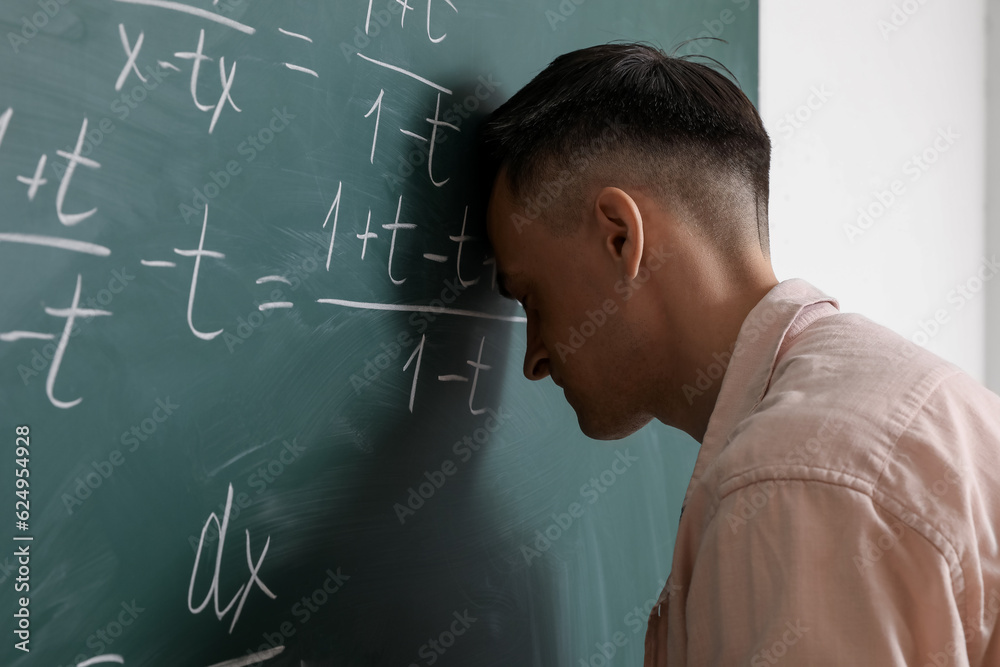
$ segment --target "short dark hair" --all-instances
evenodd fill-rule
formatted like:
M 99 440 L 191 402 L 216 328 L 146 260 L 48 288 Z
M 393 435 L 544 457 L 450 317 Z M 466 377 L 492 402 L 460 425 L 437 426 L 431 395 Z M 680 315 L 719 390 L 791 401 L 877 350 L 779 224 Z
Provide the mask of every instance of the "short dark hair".
M 502 167 L 510 192 L 519 200 L 551 202 L 552 192 L 581 175 L 601 171 L 606 177 L 646 186 L 686 212 L 685 217 L 727 249 L 736 250 L 756 241 L 769 257 L 767 218 L 771 142 L 756 109 L 739 87 L 720 72 L 687 56 L 673 57 L 652 46 L 635 43 L 612 43 L 582 49 L 561 55 L 486 119 L 480 130 L 480 146 L 484 160 L 484 175 L 491 185 Z M 575 173 L 566 169 L 569 164 L 579 165 Z M 756 229 L 750 229 L 749 220 L 756 218 Z

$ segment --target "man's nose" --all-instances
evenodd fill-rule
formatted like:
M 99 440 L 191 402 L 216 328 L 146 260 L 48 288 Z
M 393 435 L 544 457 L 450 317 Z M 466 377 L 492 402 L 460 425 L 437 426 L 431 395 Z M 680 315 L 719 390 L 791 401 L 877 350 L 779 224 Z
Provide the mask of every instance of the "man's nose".
M 530 380 L 541 380 L 550 375 L 548 355 L 542 356 L 536 353 L 532 354 L 530 351 L 526 354 L 524 366 L 524 375 Z
M 527 345 L 524 362 L 523 370 L 525 377 L 531 380 L 542 380 L 550 374 L 550 368 L 548 352 L 539 334 L 537 319 L 532 313 L 528 313 L 527 332 Z

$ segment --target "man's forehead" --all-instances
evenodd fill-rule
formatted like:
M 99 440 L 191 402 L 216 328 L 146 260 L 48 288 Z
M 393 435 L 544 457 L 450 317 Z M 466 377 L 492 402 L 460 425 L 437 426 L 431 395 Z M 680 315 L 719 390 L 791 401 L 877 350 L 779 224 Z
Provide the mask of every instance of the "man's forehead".
M 509 209 L 511 196 L 510 190 L 505 176 L 505 172 L 502 168 L 494 178 L 490 189 L 488 207 L 488 223 L 493 217 L 499 213 L 499 208 Z
M 514 216 L 515 212 L 512 206 L 512 197 L 502 170 L 494 180 L 487 211 L 486 227 L 488 236 L 494 246 L 494 252 L 500 252 L 498 245 L 506 247 L 504 240 L 509 237 L 514 225 Z
M 491 242 L 497 274 L 497 282 L 500 294 L 508 298 L 513 298 L 512 293 L 520 293 L 527 281 L 527 275 L 521 270 L 522 259 L 521 255 L 525 252 L 527 239 L 521 238 L 520 230 L 515 227 L 513 202 L 509 187 L 501 172 L 494 181 L 487 214 L 487 232 Z

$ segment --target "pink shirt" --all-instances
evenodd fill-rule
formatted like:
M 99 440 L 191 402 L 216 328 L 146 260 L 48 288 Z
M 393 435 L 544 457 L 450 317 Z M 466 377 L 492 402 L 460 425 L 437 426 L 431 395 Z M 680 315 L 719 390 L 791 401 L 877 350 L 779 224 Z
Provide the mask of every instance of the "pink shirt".
M 995 632 L 1000 606 L 1000 399 L 957 367 L 860 315 L 839 312 L 838 302 L 799 278 L 778 283 L 751 311 L 742 326 L 686 492 L 669 579 L 648 619 L 644 667 L 814 665 L 1000 666 L 1000 633 Z

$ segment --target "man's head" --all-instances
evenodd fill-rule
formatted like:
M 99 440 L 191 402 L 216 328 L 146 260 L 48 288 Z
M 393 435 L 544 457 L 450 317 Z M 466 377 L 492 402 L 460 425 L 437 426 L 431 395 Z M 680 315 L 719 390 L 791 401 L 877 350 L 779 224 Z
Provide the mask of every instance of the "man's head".
M 502 289 L 523 303 L 528 317 L 528 345 L 523 372 L 532 380 L 551 375 L 576 411 L 583 431 L 594 438 L 623 437 L 655 417 L 695 434 L 700 424 L 690 422 L 692 412 L 710 411 L 712 406 L 688 400 L 683 388 L 714 350 L 731 345 L 747 312 L 775 282 L 769 263 L 767 212 L 770 141 L 754 106 L 730 80 L 709 67 L 638 44 L 610 44 L 563 54 L 488 118 L 481 134 L 491 188 L 488 223 Z M 713 406 L 718 387 L 710 392 Z

